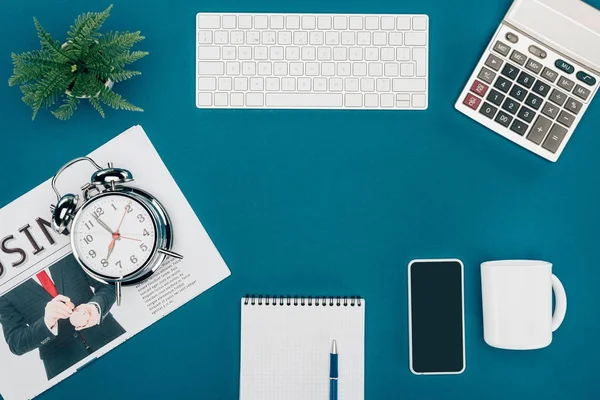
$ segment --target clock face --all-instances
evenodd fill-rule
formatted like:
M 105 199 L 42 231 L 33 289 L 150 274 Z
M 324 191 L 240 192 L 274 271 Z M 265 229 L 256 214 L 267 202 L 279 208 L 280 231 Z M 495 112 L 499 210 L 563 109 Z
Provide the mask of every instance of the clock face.
M 126 196 L 117 194 L 98 197 L 87 205 L 80 212 L 72 229 L 74 251 L 88 268 L 94 272 L 112 278 L 117 278 L 133 273 L 144 266 L 153 253 L 156 241 L 156 233 L 154 221 L 144 206 L 136 200 Z

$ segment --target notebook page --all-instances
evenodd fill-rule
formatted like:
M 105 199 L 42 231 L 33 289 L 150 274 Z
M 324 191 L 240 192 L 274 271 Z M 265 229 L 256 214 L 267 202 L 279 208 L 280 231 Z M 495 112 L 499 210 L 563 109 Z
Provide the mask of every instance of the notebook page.
M 301 306 L 245 304 L 242 298 L 240 390 L 240 400 L 329 400 L 329 378 L 330 352 L 333 338 L 337 341 L 339 366 L 338 400 L 364 400 L 364 345 L 365 301 L 361 300 L 362 306 Z

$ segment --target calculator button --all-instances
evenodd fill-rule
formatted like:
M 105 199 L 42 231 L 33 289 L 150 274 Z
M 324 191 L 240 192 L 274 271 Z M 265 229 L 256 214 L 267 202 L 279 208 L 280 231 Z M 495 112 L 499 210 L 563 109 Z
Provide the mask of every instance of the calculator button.
M 542 64 L 539 63 L 539 62 L 532 59 L 529 59 L 525 67 L 526 68 L 531 71 L 537 74 L 541 72 L 542 68 Z
M 477 80 L 475 80 L 470 89 L 473 92 L 477 94 L 482 97 L 486 94 L 489 87 L 483 83 Z
M 502 64 L 502 60 L 498 57 L 492 54 L 490 54 L 487 59 L 485 63 L 485 65 L 491 68 L 497 72 L 500 68 Z
M 513 44 L 518 42 L 518 36 L 514 34 L 509 32 L 510 33 L 507 33 L 505 37 L 509 42 L 513 43 Z
M 539 145 L 542 141 L 550 129 L 552 122 L 546 118 L 540 115 L 537 119 L 534 125 L 526 138 Z
M 555 124 L 552 128 L 542 147 L 551 152 L 554 153 L 558 150 L 568 131 L 563 127 L 559 125 Z
M 578 114 L 582 107 L 582 103 L 572 98 L 569 98 L 564 107 L 569 110 L 573 112 L 574 114 Z
M 538 96 L 532 93 L 530 93 L 524 103 L 537 110 L 541 107 L 543 100 Z
M 501 76 L 500 75 L 493 86 L 505 93 L 507 93 L 512 85 L 510 81 L 506 79 Z
M 528 49 L 530 53 L 542 59 L 545 59 L 547 55 L 547 54 L 545 51 L 534 45 L 530 45 Z
M 596 79 L 590 75 L 582 71 L 578 71 L 576 75 L 577 79 L 591 86 L 595 85 L 596 81 Z
M 563 110 L 564 111 L 561 111 L 559 116 L 557 120 L 559 122 L 567 127 L 571 127 L 576 117 L 567 111 Z
M 527 90 L 523 88 L 518 85 L 515 84 L 512 88 L 510 92 L 510 96 L 520 101 L 524 100 L 527 94 Z
M 519 107 L 519 103 L 509 98 L 507 98 L 501 107 L 505 110 L 514 115 L 517 111 Z
M 528 125 L 523 122 L 516 119 L 515 119 L 510 127 L 511 130 L 522 136 L 524 135 L 527 130 L 528 126 Z
M 551 88 L 550 85 L 549 85 L 545 83 L 540 80 L 537 80 L 534 84 L 532 90 L 543 97 L 545 97 L 549 92 Z
M 545 67 L 542 72 L 541 76 L 552 83 L 554 83 L 558 76 L 558 73 L 546 67 Z
M 590 90 L 587 89 L 580 85 L 576 85 L 573 91 L 573 94 L 580 98 L 584 100 L 588 100 L 587 99 L 590 94 Z
M 570 74 L 574 72 L 574 68 L 573 65 L 570 64 L 563 60 L 559 59 L 557 61 L 556 59 L 555 65 L 557 68 L 563 71 L 568 74 Z
M 476 110 L 480 103 L 481 103 L 481 99 L 477 97 L 470 93 L 468 93 L 463 102 L 463 104 L 475 110 Z
M 524 65 L 527 58 L 524 54 L 521 53 L 514 49 L 510 57 L 511 60 L 516 62 L 517 63 L 522 66 Z
M 500 41 L 497 41 L 494 46 L 493 49 L 495 51 L 503 55 L 503 56 L 507 56 L 511 48 L 507 45 Z
M 561 109 L 557 106 L 547 101 L 542 109 L 542 113 L 547 116 L 553 119 L 557 116 L 560 110 Z
M 516 79 L 519 73 L 519 69 L 516 67 L 508 63 L 506 63 L 501 73 L 512 80 Z
M 535 115 L 535 112 L 527 107 L 526 106 L 522 106 L 517 115 L 520 118 L 529 123 L 532 121 Z
M 502 111 L 500 111 L 495 119 L 495 121 L 499 123 L 505 127 L 508 127 L 513 119 L 514 118 L 507 114 Z
M 549 100 L 560 106 L 562 106 L 565 102 L 567 98 L 567 95 L 561 92 L 556 89 L 554 89 L 550 95 Z
M 493 118 L 498 109 L 489 103 L 485 102 L 482 106 L 480 110 L 480 113 L 491 119 Z
M 496 105 L 499 106 L 501 105 L 503 100 L 504 100 L 505 96 L 499 92 L 493 89 L 492 89 L 489 94 L 487 98 L 487 100 Z
M 572 91 L 571 90 L 574 86 L 574 82 L 564 77 L 561 77 L 558 82 L 558 86 L 568 91 Z
M 489 84 L 491 84 L 496 75 L 496 74 L 487 68 L 483 67 L 482 68 L 478 76 L 478 78 Z
M 527 88 L 531 88 L 534 82 L 534 78 L 530 75 L 522 71 L 517 80 L 518 84 L 519 83 Z

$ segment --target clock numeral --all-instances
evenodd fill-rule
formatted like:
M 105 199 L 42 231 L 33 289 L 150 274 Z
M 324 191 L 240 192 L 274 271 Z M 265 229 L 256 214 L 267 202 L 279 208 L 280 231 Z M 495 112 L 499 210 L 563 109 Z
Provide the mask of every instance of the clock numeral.
M 96 253 L 94 250 L 90 250 L 88 254 L 93 258 L 95 258 L 97 254 Z
M 138 262 L 138 259 L 134 256 L 136 255 L 132 255 L 130 258 L 130 261 L 134 264 Z
M 94 239 L 92 235 L 88 235 L 84 238 L 84 242 L 87 244 L 90 244 Z
M 145 229 L 144 228 L 143 235 L 144 236 L 149 236 L 150 234 L 150 232 L 149 232 Z
M 115 265 L 119 267 L 120 268 L 122 268 L 122 265 L 120 260 L 116 262 Z
M 145 217 L 141 214 L 137 215 L 137 218 L 140 223 L 143 223 L 145 221 Z
M 144 252 L 146 252 L 148 250 L 148 246 L 146 244 L 142 243 L 140 246 L 140 249 Z
M 89 230 L 95 225 L 93 224 L 92 220 L 89 220 L 89 221 L 85 223 L 85 227 Z
M 133 207 L 129 204 L 128 203 L 125 207 L 126 213 L 129 213 L 133 211 Z
M 99 207 L 93 211 L 93 215 L 97 218 L 98 218 L 102 215 L 104 215 L 104 209 L 103 211 L 102 207 Z
M 107 260 L 106 259 L 102 259 L 101 262 L 102 267 L 106 268 L 106 266 L 107 268 L 109 264 Z
M 112 208 L 116 211 L 117 211 L 117 209 L 115 205 L 113 204 L 115 203 L 111 203 Z

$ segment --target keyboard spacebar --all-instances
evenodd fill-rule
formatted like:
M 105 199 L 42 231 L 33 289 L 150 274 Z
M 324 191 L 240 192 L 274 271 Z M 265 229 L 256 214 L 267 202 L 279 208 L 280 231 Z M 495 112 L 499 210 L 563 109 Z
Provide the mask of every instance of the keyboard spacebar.
M 283 108 L 290 107 L 300 108 L 303 107 L 310 108 L 343 107 L 343 98 L 341 93 L 266 93 L 266 106 L 275 108 L 279 107 Z

